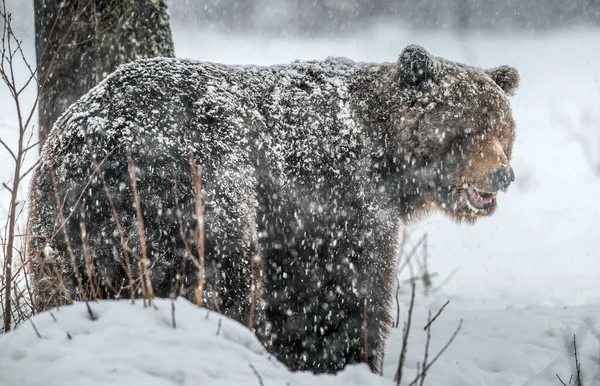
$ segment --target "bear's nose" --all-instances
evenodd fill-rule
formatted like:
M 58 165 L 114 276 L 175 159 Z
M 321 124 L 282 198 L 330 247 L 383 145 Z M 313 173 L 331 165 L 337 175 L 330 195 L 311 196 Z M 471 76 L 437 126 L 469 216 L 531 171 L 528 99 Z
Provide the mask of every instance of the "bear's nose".
M 508 165 L 500 168 L 493 172 L 490 176 L 490 184 L 493 190 L 496 191 L 500 190 L 505 191 L 509 186 L 515 179 L 515 175 L 513 169 Z

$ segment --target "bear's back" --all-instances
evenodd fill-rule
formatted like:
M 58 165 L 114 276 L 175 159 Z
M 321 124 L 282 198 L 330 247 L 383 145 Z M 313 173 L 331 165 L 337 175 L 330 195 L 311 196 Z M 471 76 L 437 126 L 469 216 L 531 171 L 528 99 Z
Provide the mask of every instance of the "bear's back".
M 167 58 L 155 58 L 122 66 L 67 110 L 57 123 L 44 151 L 52 157 L 58 172 L 72 164 L 83 165 L 91 157 L 101 159 L 123 143 L 129 144 L 133 153 L 144 152 L 146 158 L 172 164 L 187 155 L 190 149 L 206 156 L 206 162 L 222 163 L 225 158 L 235 157 L 240 148 L 253 147 L 242 152 L 260 152 L 273 166 L 289 177 L 309 176 L 319 172 L 328 173 L 357 156 L 363 143 L 362 135 L 351 110 L 351 87 L 356 75 L 365 65 L 341 58 L 331 58 L 324 61 L 297 62 L 287 65 L 263 66 L 236 66 Z M 238 162 L 247 162 L 245 157 Z

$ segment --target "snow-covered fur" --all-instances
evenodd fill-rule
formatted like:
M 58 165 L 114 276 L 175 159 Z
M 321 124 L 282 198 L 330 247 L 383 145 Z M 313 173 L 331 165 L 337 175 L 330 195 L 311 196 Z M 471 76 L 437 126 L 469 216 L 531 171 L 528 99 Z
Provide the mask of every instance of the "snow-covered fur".
M 138 260 L 142 255 L 130 167 L 134 164 L 152 285 L 156 296 L 184 295 L 192 299 L 198 280 L 197 214 L 192 164 L 201 166 L 206 260 L 204 303 L 247 325 L 252 324 L 265 344 L 290 368 L 332 373 L 351 363 L 367 361 L 373 370 L 378 369 L 390 320 L 388 313 L 395 283 L 397 237 L 401 221 L 408 222 L 435 208 L 462 222 L 493 213 L 497 190 L 510 184 L 509 164 L 514 127 L 507 96 L 517 87 L 518 73 L 510 67 L 483 70 L 433 57 L 421 47 L 408 46 L 394 64 L 361 64 L 340 58 L 267 67 L 225 65 L 177 59 L 151 59 L 123 66 L 74 104 L 54 126 L 33 181 L 29 255 L 32 260 L 38 304 L 43 309 L 83 295 L 76 288 L 105 297 L 129 297 L 131 287 L 139 288 Z

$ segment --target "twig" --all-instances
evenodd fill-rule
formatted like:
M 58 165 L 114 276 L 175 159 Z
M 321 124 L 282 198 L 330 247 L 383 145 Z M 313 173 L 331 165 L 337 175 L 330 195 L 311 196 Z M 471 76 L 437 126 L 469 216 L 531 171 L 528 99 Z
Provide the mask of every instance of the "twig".
M 429 293 L 432 294 L 432 295 L 440 291 L 457 273 L 458 271 L 458 269 L 454 269 L 440 284 L 433 288 L 431 292 Z
M 255 375 L 258 379 L 259 383 L 260 386 L 264 386 L 264 384 L 263 380 L 261 376 L 256 369 L 252 364 L 248 364 L 249 366 L 252 370 Z
M 218 320 L 218 325 L 217 329 L 216 336 L 219 336 L 220 334 L 221 329 L 222 325 L 222 320 L 220 317 Z
M 398 268 L 397 272 L 399 273 L 403 271 L 406 266 L 410 262 L 412 258 L 416 253 L 421 245 L 422 244 L 426 242 L 427 238 L 427 234 L 424 234 L 417 242 L 410 251 L 407 255 L 407 256 L 402 265 Z
M 397 328 L 399 327 L 400 315 L 400 308 L 399 297 L 400 285 L 398 277 L 397 280 L 397 286 L 395 299 L 396 303 L 396 322 L 394 327 Z
M 127 9 L 117 18 L 115 22 L 106 27 L 102 30 L 96 33 L 92 36 L 86 39 L 79 41 L 75 43 L 64 44 L 65 47 L 73 47 L 82 45 L 98 38 L 103 35 L 108 31 L 121 22 L 124 17 L 132 11 L 131 7 Z
M 463 319 L 460 319 L 459 323 L 457 327 L 451 337 L 441 350 L 436 355 L 431 362 L 424 367 L 421 373 L 408 386 L 415 385 L 418 380 L 421 376 L 424 376 L 431 367 L 440 357 L 448 348 L 452 343 L 460 331 L 462 327 Z
M 432 320 L 431 317 L 431 311 L 428 311 L 428 318 L 429 322 L 427 324 L 427 329 L 426 327 L 427 334 L 424 355 L 423 364 L 423 368 L 426 368 L 428 359 L 430 343 L 431 339 L 431 326 L 436 317 L 440 314 L 438 313 Z M 421 377 L 420 386 L 423 386 L 426 375 L 425 371 Z
M 31 318 L 29 320 L 38 338 L 42 339 L 42 337 L 36 326 Z
M 425 325 L 424 330 L 427 330 L 430 326 L 439 316 L 443 311 L 445 307 L 449 304 L 450 300 L 448 300 L 440 309 L 435 316 L 431 319 L 428 318 L 428 323 Z
M 582 386 L 583 382 L 581 376 L 581 365 L 579 361 L 577 347 L 576 336 L 574 333 L 573 338 L 573 343 L 575 362 L 575 368 L 576 372 L 575 377 L 575 385 L 578 386 Z M 558 374 L 555 374 L 558 379 L 561 383 L 561 384 L 565 386 L 573 384 L 572 383 L 573 377 L 575 375 L 571 374 L 571 375 L 568 383 L 566 383 L 562 380 Z
M 573 140 L 577 141 L 582 149 L 582 153 L 587 162 L 592 170 L 596 175 L 600 175 L 600 160 L 596 160 L 594 156 L 595 151 L 592 149 L 592 145 L 590 145 L 590 140 L 584 136 L 580 134 L 576 133 L 572 133 Z
M 576 339 L 576 335 L 574 333 L 573 338 L 574 354 L 575 358 L 576 370 L 576 385 L 578 386 L 582 386 L 581 371 L 581 365 L 578 358 L 577 347 Z
M 419 241 L 419 243 L 415 246 L 411 252 L 412 253 L 417 251 L 417 248 L 421 243 L 422 247 L 422 262 L 415 258 L 417 264 L 419 268 L 420 274 L 416 277 L 410 280 L 418 280 L 422 281 L 424 286 L 425 294 L 428 294 L 432 286 L 432 282 L 431 279 L 437 275 L 436 273 L 432 274 L 429 274 L 428 267 L 428 235 L 426 232 Z
M 90 305 L 88 300 L 85 300 L 86 307 L 91 320 L 94 321 L 96 320 L 96 317 L 93 312 Z
M 7 144 L 0 138 L 0 145 L 2 145 L 5 149 L 8 152 L 15 162 L 17 162 L 17 157 Z M 3 184 L 7 189 L 9 188 L 7 186 Z
M 426 293 L 431 285 L 431 279 L 438 276 L 438 273 L 434 272 L 435 273 L 430 274 L 426 272 L 422 275 L 410 277 L 409 279 L 403 281 L 404 285 L 405 284 L 415 283 L 421 281 L 425 284 Z
M 176 325 L 175 310 L 175 303 L 173 299 L 171 299 L 171 307 L 172 325 L 173 329 L 176 329 Z
M 402 346 L 398 366 L 397 371 L 395 377 L 396 385 L 399 386 L 402 378 L 403 373 L 403 369 L 406 357 L 408 346 L 408 339 L 412 318 L 412 314 L 414 306 L 415 292 L 415 283 L 412 283 L 411 288 L 411 299 L 409 308 L 407 321 L 404 330 Z

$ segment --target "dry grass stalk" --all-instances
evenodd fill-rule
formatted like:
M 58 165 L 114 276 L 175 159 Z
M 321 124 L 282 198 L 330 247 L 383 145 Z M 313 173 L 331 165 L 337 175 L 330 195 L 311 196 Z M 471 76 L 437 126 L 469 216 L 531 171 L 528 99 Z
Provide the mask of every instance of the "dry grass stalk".
M 213 303 L 213 305 L 215 309 L 218 313 L 222 313 L 220 308 L 218 304 L 217 295 L 216 291 L 214 287 L 214 286 L 209 284 L 208 286 L 210 291 L 211 291 L 211 295 Z
M 95 279 L 93 263 L 91 255 L 89 249 L 86 226 L 84 222 L 80 222 L 80 233 L 85 261 L 86 271 L 92 299 L 97 300 L 98 298 L 98 292 L 95 285 L 94 286 Z
M 61 262 L 61 267 L 60 272 L 57 268 L 55 264 L 54 263 L 52 267 L 53 269 L 53 278 L 59 283 L 57 291 L 60 290 L 64 293 L 63 294 L 67 300 L 68 305 L 69 304 L 73 303 L 74 300 L 64 284 L 63 276 L 62 272 L 64 272 L 64 268 L 62 265 L 62 260 Z M 62 305 L 57 302 L 55 305 L 58 308 Z M 47 309 L 51 307 L 47 307 L 43 309 Z
M 142 214 L 141 205 L 137 189 L 136 178 L 136 168 L 132 158 L 130 149 L 127 147 L 127 155 L 132 186 L 135 205 L 138 230 L 141 252 L 141 259 L 138 260 L 138 266 L 140 270 L 140 281 L 142 284 L 142 290 L 144 299 L 150 301 L 154 298 L 153 288 L 152 288 L 149 271 L 149 265 L 146 246 L 144 224 Z
M 180 276 L 178 279 L 177 287 L 178 285 L 180 289 L 179 292 L 182 293 L 183 291 L 183 283 L 185 283 L 185 271 L 186 263 L 188 259 L 192 261 L 195 265 L 199 272 L 200 271 L 200 267 L 198 262 L 193 258 L 193 253 L 186 236 L 181 213 L 179 201 L 179 192 L 178 188 L 177 179 L 175 178 L 173 182 L 173 188 L 172 186 L 173 195 L 175 202 L 176 215 L 178 223 L 179 230 L 179 234 L 183 242 L 186 251 L 186 255 L 182 262 L 182 266 L 180 272 Z
M 195 291 L 196 304 L 202 308 L 205 270 L 205 255 L 204 232 L 203 200 L 202 195 L 202 169 L 201 165 L 196 165 L 193 154 L 190 150 L 189 156 L 190 167 L 192 174 L 195 192 L 195 204 L 197 227 L 196 241 L 199 265 L 199 276 L 198 285 Z

